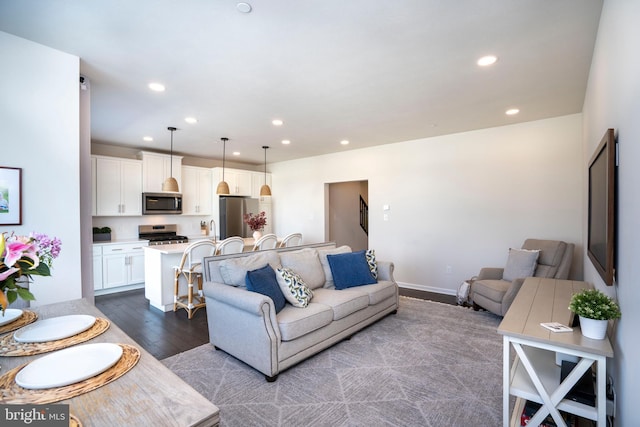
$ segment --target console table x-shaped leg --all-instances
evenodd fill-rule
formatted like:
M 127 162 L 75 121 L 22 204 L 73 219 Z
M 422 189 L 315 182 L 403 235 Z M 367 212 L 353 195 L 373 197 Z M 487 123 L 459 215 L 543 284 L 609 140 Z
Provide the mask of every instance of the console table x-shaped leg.
M 567 377 L 559 385 L 555 390 L 547 390 L 523 346 L 531 346 L 553 351 L 567 352 L 567 349 L 563 349 L 556 346 L 536 343 L 504 336 L 504 357 L 505 381 L 510 381 L 509 371 L 510 367 L 510 344 L 512 345 L 519 359 L 530 378 L 541 400 L 543 405 L 530 420 L 528 425 L 539 426 L 550 413 L 558 427 L 566 427 L 566 423 L 560 414 L 557 406 L 588 369 L 595 363 L 597 367 L 596 381 L 597 385 L 597 422 L 599 426 L 605 426 L 605 369 L 606 357 L 580 352 L 576 353 L 581 359 Z M 504 417 L 506 426 L 508 423 L 508 405 L 509 393 L 505 393 L 504 399 L 505 411 Z M 509 385 L 505 384 L 504 390 L 509 390 Z

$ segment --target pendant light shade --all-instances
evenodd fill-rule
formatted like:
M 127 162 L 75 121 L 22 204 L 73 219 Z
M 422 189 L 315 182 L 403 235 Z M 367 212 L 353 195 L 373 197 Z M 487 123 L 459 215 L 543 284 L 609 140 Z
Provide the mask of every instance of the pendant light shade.
M 265 160 L 264 161 L 264 184 L 261 186 L 260 191 L 260 196 L 270 196 L 272 195 L 271 190 L 268 184 L 267 185 L 266 172 L 266 150 L 269 149 L 269 146 L 261 146 L 264 150 L 264 156 Z
M 228 141 L 228 138 L 221 138 L 221 139 L 223 143 L 223 162 L 222 175 L 222 179 L 218 185 L 217 187 L 216 194 L 221 195 L 228 195 L 230 194 L 229 187 L 228 183 L 224 180 L 225 168 L 226 146 L 226 141 Z
M 178 129 L 174 127 L 169 127 L 167 128 L 171 133 L 171 140 L 170 163 L 170 175 L 163 183 L 162 187 L 162 191 L 173 192 L 179 192 L 179 189 L 177 181 L 172 175 L 173 170 L 172 165 L 173 141 L 173 132 Z

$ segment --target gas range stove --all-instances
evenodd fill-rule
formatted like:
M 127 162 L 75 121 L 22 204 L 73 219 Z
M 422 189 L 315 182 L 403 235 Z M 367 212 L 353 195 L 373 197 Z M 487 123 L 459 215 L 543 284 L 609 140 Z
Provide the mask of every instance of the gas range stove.
M 173 224 L 167 225 L 139 225 L 139 239 L 149 240 L 149 246 L 183 243 L 187 243 L 189 238 L 177 234 L 177 225 Z

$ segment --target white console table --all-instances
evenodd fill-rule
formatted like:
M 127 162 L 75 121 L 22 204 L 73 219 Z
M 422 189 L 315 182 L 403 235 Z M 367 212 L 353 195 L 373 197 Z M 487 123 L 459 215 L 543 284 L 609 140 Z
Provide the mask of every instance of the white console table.
M 567 427 L 558 410 L 560 410 L 597 421 L 597 426 L 606 427 L 606 359 L 614 354 L 609 339 L 595 340 L 583 337 L 579 327 L 574 327 L 572 332 L 553 333 L 539 325 L 543 322 L 557 322 L 570 326 L 574 314 L 567 308 L 572 295 L 583 289 L 593 287 L 587 282 L 539 278 L 527 278 L 499 327 L 498 332 L 503 335 L 503 426 L 509 425 L 510 413 L 510 395 L 543 404 L 528 424 L 538 426 L 550 413 L 558 426 Z M 596 406 L 594 407 L 566 399 L 564 397 L 594 363 L 596 367 Z M 562 383 L 560 381 L 560 367 L 555 364 L 555 352 L 579 357 L 579 362 Z M 511 365 L 511 347 L 516 351 L 514 361 Z

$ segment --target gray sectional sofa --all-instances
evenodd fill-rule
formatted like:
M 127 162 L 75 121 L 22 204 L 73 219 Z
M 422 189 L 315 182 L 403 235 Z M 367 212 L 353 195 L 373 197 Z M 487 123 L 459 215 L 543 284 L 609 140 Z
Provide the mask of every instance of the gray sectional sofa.
M 334 243 L 318 244 L 230 255 L 207 257 L 203 260 L 204 285 L 210 341 L 215 347 L 224 351 L 263 373 L 268 381 L 274 381 L 280 372 L 338 342 L 349 337 L 361 329 L 389 314 L 397 312 L 399 291 L 393 276 L 393 262 L 377 261 L 377 282 L 370 284 L 339 290 L 335 288 L 327 255 L 351 253 L 349 246 L 336 247 Z M 297 272 L 314 294 L 306 307 L 301 308 L 288 303 L 277 314 L 273 299 L 263 294 L 247 290 L 245 283 L 247 272 L 259 269 L 269 264 L 274 270 L 285 267 Z

